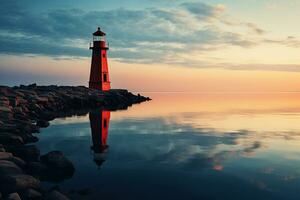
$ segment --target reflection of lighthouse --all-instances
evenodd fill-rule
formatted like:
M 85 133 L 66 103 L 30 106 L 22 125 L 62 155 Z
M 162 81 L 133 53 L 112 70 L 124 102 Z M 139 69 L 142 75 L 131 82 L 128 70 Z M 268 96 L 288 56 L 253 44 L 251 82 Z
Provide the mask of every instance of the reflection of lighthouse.
M 93 146 L 92 144 L 91 148 L 94 153 L 94 160 L 99 167 L 105 160 L 105 153 L 107 152 L 108 144 L 107 146 L 107 141 L 109 125 L 110 115 L 110 111 L 99 110 L 101 111 L 90 112 L 89 114 L 92 137 Z

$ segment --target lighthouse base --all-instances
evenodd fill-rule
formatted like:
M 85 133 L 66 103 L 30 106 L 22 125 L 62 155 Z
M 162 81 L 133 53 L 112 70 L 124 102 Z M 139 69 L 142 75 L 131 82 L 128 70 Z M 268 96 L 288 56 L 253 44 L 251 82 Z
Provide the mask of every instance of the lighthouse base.
M 89 88 L 94 89 L 100 90 L 103 91 L 109 91 L 110 89 L 110 82 L 89 82 Z

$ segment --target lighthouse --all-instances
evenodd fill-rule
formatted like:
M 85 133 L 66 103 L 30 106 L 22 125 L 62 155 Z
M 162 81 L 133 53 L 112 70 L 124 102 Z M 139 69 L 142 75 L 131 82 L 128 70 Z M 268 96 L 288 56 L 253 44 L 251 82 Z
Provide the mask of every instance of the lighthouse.
M 103 91 L 107 91 L 110 90 L 110 83 L 108 67 L 107 56 L 107 51 L 109 48 L 107 44 L 106 43 L 106 38 L 105 40 L 106 33 L 102 32 L 99 26 L 97 31 L 93 33 L 93 44 L 89 46 L 92 51 L 92 55 L 91 66 L 89 84 L 89 88 L 95 89 Z

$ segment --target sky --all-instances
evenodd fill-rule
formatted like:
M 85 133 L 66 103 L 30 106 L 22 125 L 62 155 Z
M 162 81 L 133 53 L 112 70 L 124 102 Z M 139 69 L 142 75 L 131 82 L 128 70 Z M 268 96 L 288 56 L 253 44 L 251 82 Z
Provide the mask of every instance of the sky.
M 300 0 L 294 0 L 147 0 L 112 0 L 108 1 L 96 0 L 83 1 L 75 0 L 54 0 L 50 1 L 28 0 L 1 0 L 0 15 L 0 84 L 5 85 L 29 84 L 34 82 L 44 85 L 48 84 L 67 85 L 87 85 L 89 76 L 91 54 L 89 47 L 93 33 L 99 25 L 103 31 L 107 33 L 107 39 L 110 45 L 109 58 L 110 75 L 113 88 L 126 88 L 133 91 L 171 91 L 216 92 L 289 92 L 300 91 L 300 27 L 298 21 L 300 17 Z

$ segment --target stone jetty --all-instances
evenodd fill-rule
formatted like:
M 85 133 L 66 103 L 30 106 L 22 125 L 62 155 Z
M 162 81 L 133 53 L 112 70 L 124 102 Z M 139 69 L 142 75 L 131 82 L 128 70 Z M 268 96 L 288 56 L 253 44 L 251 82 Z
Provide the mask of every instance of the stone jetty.
M 91 110 L 96 108 L 111 110 L 125 109 L 133 104 L 150 100 L 150 98 L 132 94 L 126 90 L 117 89 L 103 92 L 82 86 L 58 86 L 54 85 L 48 86 L 37 86 L 36 84 L 26 85 L 15 87 L 0 86 L 0 199 L 46 199 L 50 200 L 55 199 L 69 199 L 66 195 L 61 193 L 58 188 L 52 188 L 47 190 L 41 187 L 40 181 L 52 181 L 57 182 L 71 177 L 75 171 L 73 164 L 62 152 L 58 151 L 49 152 L 44 155 L 40 155 L 40 150 L 33 144 L 39 140 L 35 133 L 39 133 L 40 129 L 49 126 L 49 121 L 58 117 L 62 117 L 87 114 Z

